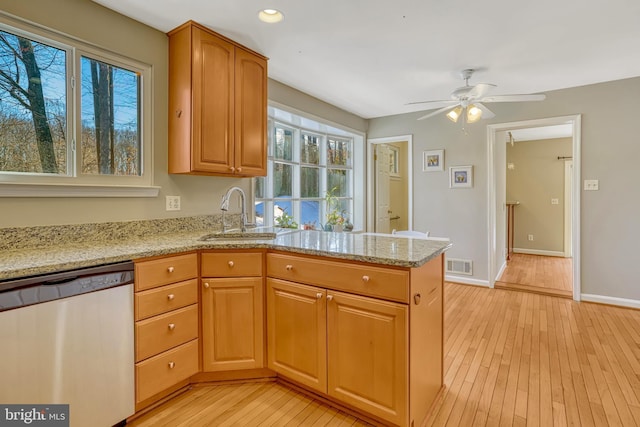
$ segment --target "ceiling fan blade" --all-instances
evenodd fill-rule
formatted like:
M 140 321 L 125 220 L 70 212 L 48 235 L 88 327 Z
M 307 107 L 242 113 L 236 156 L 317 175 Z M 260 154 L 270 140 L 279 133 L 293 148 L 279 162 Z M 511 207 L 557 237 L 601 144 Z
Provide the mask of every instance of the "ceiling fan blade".
M 489 119 L 495 117 L 495 112 L 494 114 L 491 110 L 481 103 L 476 102 L 472 105 L 474 105 L 482 111 L 482 119 Z
M 430 109 L 441 108 L 445 106 L 452 106 L 458 103 L 458 101 L 456 100 L 434 100 L 436 101 L 431 101 L 411 102 L 404 105 L 409 105 L 424 104 L 424 108 L 427 110 Z
M 477 84 L 468 92 L 467 97 L 470 99 L 477 99 L 482 97 L 488 93 L 493 87 L 496 87 L 496 85 L 485 83 L 479 83 L 481 84 Z
M 478 101 L 487 102 L 511 102 L 534 101 L 541 101 L 547 98 L 545 94 L 520 94 L 516 95 L 499 95 L 484 97 Z
M 430 117 L 434 116 L 452 108 L 459 104 L 460 103 L 455 103 L 457 104 L 447 106 L 439 109 L 428 114 L 418 118 L 417 120 L 423 120 Z

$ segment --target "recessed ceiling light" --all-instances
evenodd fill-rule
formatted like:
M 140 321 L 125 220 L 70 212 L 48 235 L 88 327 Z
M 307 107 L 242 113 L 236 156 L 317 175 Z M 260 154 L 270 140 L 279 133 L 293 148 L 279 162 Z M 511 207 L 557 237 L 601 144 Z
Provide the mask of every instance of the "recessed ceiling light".
M 261 21 L 268 23 L 276 23 L 282 21 L 284 17 L 283 13 L 275 9 L 264 9 L 259 12 L 258 16 Z

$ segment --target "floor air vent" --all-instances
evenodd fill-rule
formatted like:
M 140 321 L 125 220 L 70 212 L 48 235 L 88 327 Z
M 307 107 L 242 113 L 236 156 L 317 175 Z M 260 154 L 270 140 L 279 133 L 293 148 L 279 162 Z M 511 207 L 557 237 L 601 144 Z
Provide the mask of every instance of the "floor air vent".
M 472 270 L 472 260 L 456 259 L 448 258 L 446 264 L 446 272 L 451 273 L 456 273 L 468 275 L 473 275 Z

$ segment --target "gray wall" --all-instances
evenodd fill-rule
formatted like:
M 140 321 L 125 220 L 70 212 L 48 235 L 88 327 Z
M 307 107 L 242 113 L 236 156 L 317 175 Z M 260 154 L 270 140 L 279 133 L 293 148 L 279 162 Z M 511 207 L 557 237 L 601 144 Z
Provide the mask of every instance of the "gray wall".
M 562 138 L 531 141 L 518 141 L 512 146 L 506 143 L 507 163 L 513 163 L 513 170 L 507 170 L 506 199 L 521 202 L 515 209 L 514 236 L 514 248 L 555 252 L 564 252 L 564 185 L 565 163 L 556 157 L 572 156 L 572 138 Z M 552 206 L 551 199 L 558 199 L 558 204 Z M 534 241 L 528 241 L 528 235 L 533 235 Z
M 599 179 L 601 190 L 581 192 L 581 256 L 582 293 L 640 300 L 640 266 L 637 245 L 640 240 L 640 223 L 637 219 L 640 208 L 640 192 L 636 186 L 640 145 L 636 114 L 640 109 L 640 77 L 549 92 L 544 102 L 501 104 L 491 104 L 491 109 L 497 114 L 495 118 L 466 126 L 467 135 L 463 132 L 461 124 L 453 124 L 441 115 L 422 121 L 415 120 L 423 113 L 416 113 L 378 118 L 369 121 L 369 138 L 377 138 L 410 133 L 414 135 L 414 229 L 430 229 L 434 235 L 450 236 L 454 245 L 448 254 L 452 257 L 473 259 L 474 263 L 474 279 L 488 280 L 488 245 L 489 233 L 487 219 L 488 202 L 486 125 L 577 114 L 582 114 L 582 179 Z M 446 168 L 455 165 L 474 165 L 474 188 L 449 190 L 447 173 L 421 173 L 421 151 L 440 148 L 445 149 Z
M 94 44 L 98 46 L 152 65 L 153 71 L 153 133 L 154 185 L 162 187 L 158 198 L 0 198 L 0 227 L 67 224 L 163 218 L 218 213 L 220 197 L 229 186 L 238 185 L 249 190 L 252 180 L 248 178 L 233 178 L 168 175 L 167 170 L 167 120 L 168 42 L 165 34 L 114 12 L 88 0 L 32 0 L 26 1 L 0 0 L 0 10 Z M 269 81 L 270 97 L 282 103 L 361 131 L 367 130 L 365 120 L 279 83 Z M 165 195 L 181 195 L 182 210 L 178 212 L 165 212 Z

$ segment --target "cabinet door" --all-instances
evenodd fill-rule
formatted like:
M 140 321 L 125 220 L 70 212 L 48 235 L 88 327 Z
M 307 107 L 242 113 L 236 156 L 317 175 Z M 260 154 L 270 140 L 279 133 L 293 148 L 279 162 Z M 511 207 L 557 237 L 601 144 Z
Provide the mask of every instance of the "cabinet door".
M 267 61 L 264 59 L 244 50 L 237 48 L 235 55 L 235 137 L 236 141 L 235 152 L 235 173 L 244 176 L 266 176 L 267 145 L 266 141 L 267 131 Z
M 262 368 L 264 364 L 264 351 L 263 292 L 262 287 L 263 283 L 261 277 L 235 278 L 202 279 L 202 332 L 203 354 L 203 371 L 220 371 L 242 369 Z
M 194 171 L 232 174 L 234 150 L 234 85 L 235 47 L 231 44 L 194 26 L 192 30 L 193 44 L 193 64 L 192 73 L 193 95 L 192 127 L 193 149 L 192 167 Z
M 328 383 L 328 394 L 344 402 L 398 425 L 407 424 L 408 387 L 408 309 L 405 305 L 331 291 L 327 291 Z
M 318 391 L 326 393 L 326 305 L 325 301 L 326 291 L 321 288 L 297 284 L 281 280 L 267 278 L 268 367 L 282 375 Z

